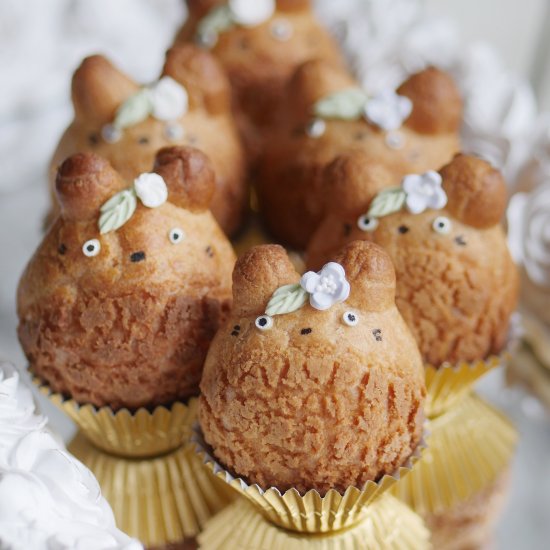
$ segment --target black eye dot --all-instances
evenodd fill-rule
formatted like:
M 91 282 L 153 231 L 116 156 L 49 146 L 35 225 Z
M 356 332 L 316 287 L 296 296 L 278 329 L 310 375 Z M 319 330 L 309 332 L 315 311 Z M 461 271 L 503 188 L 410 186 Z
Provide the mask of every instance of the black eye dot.
M 350 235 L 352 230 L 352 225 L 348 223 L 345 223 L 344 226 L 344 236 L 346 236 L 346 237 Z
M 382 341 L 382 333 L 380 329 L 374 329 L 372 332 L 373 335 L 376 341 Z
M 352 322 L 355 322 L 356 318 L 356 316 L 354 314 L 350 313 L 347 314 L 347 319 Z
M 312 331 L 312 329 L 308 327 L 309 328 L 305 328 L 301 329 L 301 334 L 304 335 L 310 334 Z
M 239 326 L 241 325 L 236 325 L 233 327 L 233 331 L 231 333 L 232 336 L 238 336 L 240 332 L 241 327 Z
M 87 245 L 86 249 L 88 250 L 86 251 L 93 252 L 95 249 L 95 245 L 91 244 L 89 244 L 90 245 Z
M 64 255 L 66 253 L 67 249 L 66 245 L 62 243 L 61 243 L 58 248 L 58 252 L 60 255 Z M 89 246 L 88 249 L 89 251 Z
M 240 327 L 241 329 L 240 325 L 236 325 L 232 328 L 235 329 L 233 330 L 240 331 Z
M 149 142 L 149 138 L 144 136 L 139 138 L 138 141 L 139 144 L 148 144 Z
M 268 321 L 265 317 L 260 317 L 262 318 L 258 319 L 258 324 L 263 327 L 267 325 Z
M 208 246 L 205 250 L 206 253 L 211 259 L 214 255 L 214 251 L 213 251 L 211 246 Z
M 139 252 L 132 253 L 130 257 L 131 262 L 137 263 L 138 262 L 145 260 L 145 254 L 143 251 L 139 251 Z
M 407 234 L 405 233 L 409 232 L 409 227 L 405 225 L 400 225 L 402 226 L 399 226 L 398 230 L 400 234 Z
M 96 145 L 99 143 L 100 139 L 99 135 L 97 133 L 93 133 L 88 136 L 88 141 L 90 145 Z

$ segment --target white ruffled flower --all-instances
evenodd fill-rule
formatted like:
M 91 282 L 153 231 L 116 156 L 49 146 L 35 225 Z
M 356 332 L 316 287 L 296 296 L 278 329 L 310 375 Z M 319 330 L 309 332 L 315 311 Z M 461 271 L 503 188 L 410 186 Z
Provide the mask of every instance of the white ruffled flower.
M 413 106 L 412 101 L 407 97 L 398 95 L 394 90 L 387 90 L 369 99 L 366 104 L 364 113 L 367 120 L 386 131 L 391 131 L 400 128 L 405 120 L 410 116 Z
M 310 294 L 310 303 L 313 308 L 320 310 L 325 310 L 329 308 L 333 305 L 344 301 L 348 298 L 350 291 L 350 285 L 346 278 L 345 270 L 339 263 L 331 262 L 324 266 L 320 272 L 316 273 L 311 271 L 304 274 L 301 279 L 300 284 L 304 290 Z
M 164 76 L 154 85 L 150 87 L 150 94 L 152 105 L 152 116 L 159 120 L 168 121 L 177 119 L 185 114 L 188 109 L 188 93 L 184 87 L 169 76 Z
M 235 22 L 243 26 L 251 27 L 262 24 L 272 16 L 276 9 L 275 0 L 229 0 L 229 7 Z
M 406 205 L 409 211 L 413 214 L 420 214 L 429 208 L 437 210 L 443 208 L 447 203 L 447 196 L 442 186 L 442 179 L 439 173 L 434 171 L 429 171 L 420 175 L 414 174 L 405 176 L 402 182 L 402 187 L 406 194 Z
M 134 180 L 134 189 L 138 198 L 140 199 L 144 206 L 151 208 L 155 208 L 163 204 L 168 199 L 168 190 L 165 182 L 159 174 L 153 173 L 144 173 Z

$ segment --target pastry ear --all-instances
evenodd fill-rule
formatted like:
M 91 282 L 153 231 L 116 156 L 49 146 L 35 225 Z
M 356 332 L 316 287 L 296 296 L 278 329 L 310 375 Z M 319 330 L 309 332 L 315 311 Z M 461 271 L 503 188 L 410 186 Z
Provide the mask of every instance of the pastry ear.
M 364 213 L 368 205 L 379 191 L 392 185 L 398 185 L 388 168 L 367 152 L 360 149 L 341 154 L 332 161 L 325 169 L 323 173 L 323 186 L 326 211 L 344 215 Z
M 284 285 L 299 282 L 299 276 L 292 265 L 284 248 L 278 245 L 260 245 L 252 248 L 238 259 L 233 272 L 233 311 L 238 315 L 244 316 L 253 315 L 260 315 L 264 313 L 269 300 L 277 288 Z
M 487 162 L 477 157 L 463 154 L 457 154 L 452 161 L 440 170 L 443 181 L 443 187 L 447 194 L 448 202 L 446 208 L 456 219 L 475 228 L 484 229 L 499 224 L 505 212 L 507 197 L 506 185 L 502 174 Z
M 277 10 L 283 12 L 291 12 L 296 11 L 309 10 L 312 6 L 311 0 L 277 0 L 276 4 L 277 6 Z
M 192 147 L 178 146 L 160 149 L 155 158 L 154 171 L 163 177 L 169 191 L 168 200 L 177 206 L 196 212 L 208 210 L 215 191 L 215 174 L 209 158 L 199 150 Z
M 72 221 L 86 221 L 98 217 L 100 208 L 108 199 L 126 186 L 119 174 L 111 166 L 108 161 L 93 153 L 78 153 L 65 160 L 58 169 L 56 180 L 56 192 L 61 211 L 61 215 L 64 219 Z
M 350 284 L 350 295 L 347 302 L 363 311 L 382 311 L 395 306 L 395 293 L 396 283 L 395 272 L 390 256 L 379 246 L 369 241 L 355 241 L 344 247 L 335 260 L 342 265 L 346 273 L 346 277 Z
M 167 53 L 163 73 L 173 78 L 185 87 L 189 95 L 190 104 L 191 108 L 199 108 L 203 106 L 211 115 L 230 112 L 230 105 L 231 97 L 229 81 L 221 66 L 214 56 L 208 52 L 191 44 L 172 47 Z
M 287 88 L 289 103 L 296 120 L 307 121 L 312 117 L 312 110 L 315 103 L 320 99 L 332 93 L 352 87 L 356 88 L 357 84 L 347 72 L 326 61 L 320 60 L 310 60 L 302 64 L 295 70 Z
M 462 100 L 458 89 L 452 77 L 443 71 L 430 67 L 412 76 L 398 88 L 397 93 L 410 98 L 413 103 L 413 111 L 405 123 L 406 126 L 421 134 L 433 134 L 459 132 L 462 121 Z
M 75 117 L 80 120 L 88 120 L 98 127 L 112 121 L 118 108 L 128 97 L 136 92 L 140 88 L 137 84 L 111 64 L 106 58 L 100 55 L 95 55 L 84 59 L 80 66 L 73 75 L 72 84 L 72 100 L 75 112 Z

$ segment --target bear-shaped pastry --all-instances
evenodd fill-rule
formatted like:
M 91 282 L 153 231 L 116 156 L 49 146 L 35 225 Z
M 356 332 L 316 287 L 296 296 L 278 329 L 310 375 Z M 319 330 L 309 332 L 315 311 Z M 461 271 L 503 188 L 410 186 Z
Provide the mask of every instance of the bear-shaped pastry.
M 131 409 L 168 403 L 196 395 L 208 346 L 218 327 L 227 315 L 231 304 L 231 273 L 235 258 L 232 247 L 208 209 L 215 189 L 215 177 L 211 164 L 202 152 L 190 147 L 175 147 L 161 150 L 157 153 L 153 172 L 140 175 L 134 182 L 125 180 L 106 160 L 92 153 L 75 154 L 60 165 L 56 182 L 60 211 L 22 275 L 18 291 L 19 338 L 33 373 L 48 383 L 53 390 L 72 397 L 80 403 Z
M 409 458 L 421 439 L 425 390 L 422 362 L 416 343 L 395 305 L 395 273 L 389 257 L 379 246 L 359 240 L 347 246 L 336 259 L 317 273 L 309 272 L 300 279 L 283 248 L 277 245 L 263 245 L 252 248 L 237 261 L 233 275 L 233 311 L 214 339 L 206 360 L 202 378 L 199 417 L 206 442 L 212 446 L 215 455 L 232 473 L 264 488 L 275 486 L 282 491 L 293 487 L 302 493 L 313 488 L 322 493 L 332 488 L 343 492 L 350 486 L 360 487 L 369 480 L 378 480 L 383 474 L 391 474 Z
M 176 39 L 176 43 L 194 41 L 211 51 L 219 60 L 227 72 L 233 89 L 235 111 L 250 154 L 258 153 L 264 127 L 269 126 L 277 118 L 287 82 L 298 65 L 310 59 L 324 59 L 339 64 L 344 64 L 339 48 L 324 28 L 317 21 L 309 0 L 187 0 L 188 18 Z
M 80 152 L 93 152 L 106 158 L 124 178 L 132 179 L 150 168 L 159 149 L 175 145 L 190 145 L 203 151 L 212 161 L 216 175 L 216 189 L 211 206 L 212 212 L 226 234 L 231 235 L 240 227 L 247 208 L 248 194 L 244 151 L 231 110 L 231 93 L 227 78 L 216 59 L 208 53 L 192 45 L 175 47 L 167 52 L 165 65 L 159 81 L 142 87 L 117 69 L 104 57 L 97 55 L 86 58 L 74 74 L 72 82 L 72 100 L 74 107 L 74 119 L 63 135 L 51 162 L 50 177 L 52 196 L 55 205 L 55 179 L 58 165 L 71 155 Z
M 439 171 L 408 175 L 400 181 L 365 153 L 357 151 L 337 157 L 327 168 L 324 177 L 324 193 L 331 210 L 314 235 L 307 252 L 307 262 L 310 267 L 315 267 L 335 256 L 340 248 L 357 239 L 372 241 L 382 246 L 392 258 L 397 274 L 397 306 L 417 340 L 425 362 L 437 367 L 446 362 L 473 361 L 501 351 L 506 342 L 510 317 L 516 306 L 518 287 L 517 271 L 508 250 L 505 235 L 500 223 L 506 207 L 506 188 L 502 175 L 488 163 L 476 157 L 459 154 Z
M 259 174 L 256 182 L 260 211 L 268 230 L 278 239 L 297 249 L 303 249 L 322 218 L 325 203 L 321 189 L 321 178 L 324 168 L 339 154 L 356 150 L 366 151 L 398 179 L 407 174 L 439 167 L 450 160 L 459 149 L 459 131 L 461 123 L 462 103 L 459 93 L 451 77 L 439 70 L 430 68 L 412 76 L 395 91 L 391 90 L 370 98 L 348 73 L 323 61 L 309 61 L 298 68 L 288 87 L 286 109 L 267 135 L 266 145 L 259 163 Z

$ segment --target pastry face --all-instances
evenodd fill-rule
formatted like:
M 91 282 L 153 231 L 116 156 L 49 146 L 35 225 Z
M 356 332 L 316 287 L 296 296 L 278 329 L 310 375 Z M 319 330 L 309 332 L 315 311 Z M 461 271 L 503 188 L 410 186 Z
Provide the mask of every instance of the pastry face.
M 505 207 L 506 191 L 500 174 L 486 163 L 476 158 L 459 155 L 439 172 L 412 180 L 402 206 L 382 215 L 372 215 L 376 211 L 375 200 L 383 208 L 380 198 L 389 197 L 388 188 L 382 187 L 369 162 L 363 162 L 360 154 L 338 158 L 327 170 L 326 181 L 328 192 L 327 200 L 335 202 L 338 188 L 342 189 L 338 209 L 322 223 L 311 242 L 308 251 L 308 263 L 314 266 L 326 261 L 348 242 L 361 239 L 377 243 L 388 252 L 396 268 L 397 280 L 397 306 L 416 338 L 425 361 L 439 367 L 442 362 L 472 361 L 500 351 L 506 341 L 509 319 L 515 307 L 517 291 L 517 273 L 510 256 L 500 222 Z M 401 187 L 390 187 L 395 191 L 405 193 L 406 183 Z M 421 188 L 428 189 L 432 185 L 434 192 L 422 195 Z M 439 185 L 432 184 L 438 178 Z
M 200 420 L 206 439 L 221 462 L 233 472 L 262 487 L 275 486 L 282 490 L 294 487 L 301 491 L 313 489 L 323 492 L 331 488 L 343 490 L 351 485 L 361 486 L 367 481 L 392 472 L 407 459 L 418 443 L 421 431 L 424 384 L 420 358 L 413 340 L 394 304 L 395 279 L 391 262 L 384 252 L 373 244 L 357 242 L 349 246 L 334 263 L 324 267 L 319 274 L 310 273 L 299 279 L 283 249 L 277 246 L 255 247 L 238 261 L 234 274 L 234 309 L 231 317 L 219 331 L 209 352 L 201 385 Z M 295 293 L 281 301 L 281 292 Z
M 246 202 L 246 189 L 243 152 L 230 109 L 230 95 L 227 79 L 212 56 L 192 46 L 188 45 L 168 51 L 163 74 L 158 82 L 141 87 L 127 77 L 101 56 L 87 57 L 74 75 L 72 95 L 76 118 L 64 134 L 52 161 L 52 182 L 60 162 L 75 152 L 89 151 L 106 158 L 128 180 L 150 169 L 159 148 L 176 145 L 190 145 L 204 151 L 211 159 L 216 170 L 217 188 L 212 210 L 224 230 L 232 232 L 238 227 Z
M 158 152 L 154 172 L 142 175 L 132 183 L 125 180 L 104 159 L 88 153 L 72 156 L 62 164 L 58 173 L 56 188 L 60 205 L 60 214 L 29 264 L 20 282 L 18 298 L 19 337 L 34 372 L 48 382 L 54 390 L 70 395 L 82 403 L 132 408 L 168 403 L 197 393 L 202 366 L 209 343 L 230 305 L 231 271 L 234 255 L 230 245 L 207 209 L 214 191 L 214 175 L 208 159 L 198 151 L 190 148 L 170 148 Z

